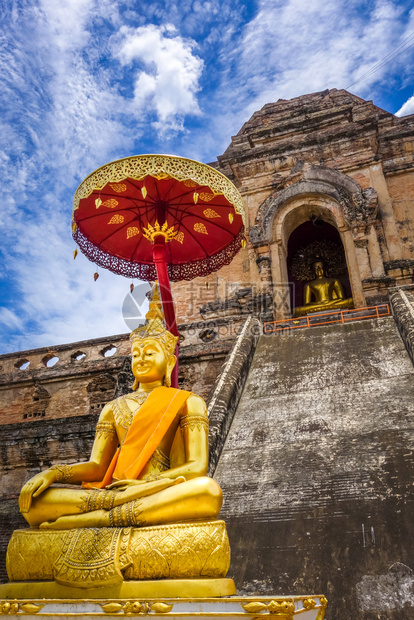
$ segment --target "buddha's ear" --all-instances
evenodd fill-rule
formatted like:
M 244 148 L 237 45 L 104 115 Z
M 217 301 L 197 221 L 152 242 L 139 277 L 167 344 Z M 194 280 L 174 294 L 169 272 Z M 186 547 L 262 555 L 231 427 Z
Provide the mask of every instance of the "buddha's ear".
M 166 387 L 170 387 L 171 385 L 171 378 L 172 372 L 177 360 L 176 356 L 173 353 L 169 359 L 169 360 L 166 367 L 165 380 L 164 379 Z

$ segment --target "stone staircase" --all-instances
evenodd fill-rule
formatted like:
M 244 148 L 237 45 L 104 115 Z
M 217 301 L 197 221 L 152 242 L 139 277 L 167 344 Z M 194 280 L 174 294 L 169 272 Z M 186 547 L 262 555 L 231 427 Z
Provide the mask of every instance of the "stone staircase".
M 411 575 L 410 595 L 401 593 L 397 585 L 413 569 L 414 545 L 412 534 L 413 506 L 414 368 L 392 316 L 384 318 L 304 329 L 261 336 L 229 431 L 214 476 L 223 489 L 225 501 L 221 515 L 227 521 L 232 551 L 232 575 L 241 594 L 299 594 L 305 591 L 322 591 L 330 600 L 326 618 L 342 620 L 365 618 L 393 619 L 397 609 L 399 620 L 414 617 L 414 580 Z

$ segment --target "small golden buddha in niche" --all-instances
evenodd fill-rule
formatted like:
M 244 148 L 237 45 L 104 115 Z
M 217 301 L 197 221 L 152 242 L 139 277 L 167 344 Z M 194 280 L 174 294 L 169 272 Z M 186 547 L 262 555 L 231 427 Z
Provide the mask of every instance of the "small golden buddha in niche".
M 346 309 L 354 307 L 352 298 L 345 298 L 344 290 L 340 281 L 335 278 L 330 278 L 326 276 L 325 267 L 323 260 L 318 259 L 314 261 L 312 266 L 315 277 L 312 281 L 306 283 L 304 287 L 304 305 L 295 309 L 295 316 L 302 316 L 312 312 L 324 311 L 328 311 L 332 309 Z
M 96 429 L 96 435 L 89 461 L 68 465 L 56 465 L 36 475 L 23 486 L 19 501 L 20 510 L 30 526 L 45 529 L 61 529 L 155 525 L 217 517 L 222 503 L 222 492 L 216 482 L 206 476 L 208 461 L 208 420 L 205 402 L 199 397 L 189 392 L 170 387 L 171 372 L 176 362 L 174 352 L 177 338 L 165 329 L 159 296 L 156 290 L 147 315 L 147 324 L 131 332 L 132 368 L 135 379 L 133 392 L 109 402 L 102 410 Z M 50 487 L 55 482 L 79 486 L 74 488 Z

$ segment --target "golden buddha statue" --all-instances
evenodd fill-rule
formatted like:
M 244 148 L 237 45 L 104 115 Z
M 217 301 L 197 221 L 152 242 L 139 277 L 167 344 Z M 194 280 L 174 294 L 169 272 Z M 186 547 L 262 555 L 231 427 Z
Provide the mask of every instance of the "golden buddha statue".
M 20 510 L 30 526 L 42 529 L 59 529 L 140 526 L 155 525 L 194 520 L 216 518 L 222 505 L 222 491 L 213 479 L 206 477 L 208 462 L 208 420 L 205 401 L 190 392 L 170 387 L 171 372 L 176 362 L 174 353 L 177 338 L 165 329 L 158 295 L 151 302 L 146 324 L 131 332 L 132 370 L 135 377 L 134 391 L 107 404 L 102 410 L 96 429 L 96 434 L 89 461 L 68 465 L 56 465 L 36 475 L 23 486 L 19 501 Z M 54 482 L 79 485 L 79 488 L 50 488 Z
M 315 278 L 311 281 L 306 283 L 304 289 L 304 305 L 296 308 L 294 315 L 296 317 L 303 316 L 309 313 L 316 312 L 330 311 L 332 309 L 348 309 L 353 307 L 353 302 L 352 298 L 345 298 L 344 290 L 340 281 L 335 278 L 330 278 L 326 276 L 324 262 L 317 258 L 312 265 Z
M 205 401 L 192 393 L 171 387 L 171 374 L 176 362 L 174 353 L 177 337 L 166 330 L 158 290 L 155 290 L 145 324 L 131 332 L 132 368 L 135 379 L 133 391 L 106 404 L 100 413 L 90 459 L 86 462 L 56 465 L 34 476 L 23 486 L 19 500 L 20 510 L 31 528 L 14 531 L 8 547 L 6 564 L 10 583 L 2 585 L 0 595 L 7 598 L 24 596 L 72 598 L 85 588 L 89 588 L 89 596 L 102 597 L 102 587 L 106 596 L 182 596 L 183 589 L 191 596 L 227 596 L 235 593 L 234 580 L 225 578 L 230 562 L 230 551 L 225 523 L 217 519 L 222 503 L 222 493 L 218 483 L 206 476 L 208 464 L 208 419 Z

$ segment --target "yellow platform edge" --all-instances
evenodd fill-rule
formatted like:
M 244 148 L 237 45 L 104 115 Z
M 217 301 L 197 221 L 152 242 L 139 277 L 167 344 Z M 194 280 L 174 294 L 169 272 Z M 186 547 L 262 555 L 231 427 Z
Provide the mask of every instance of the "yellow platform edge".
M 0 598 L 4 600 L 11 599 L 79 599 L 83 600 L 100 599 L 169 598 L 211 598 L 232 596 L 236 594 L 236 588 L 233 580 L 228 578 L 209 579 L 177 579 L 126 581 L 114 586 L 95 588 L 79 588 L 64 586 L 52 581 L 38 582 L 11 582 L 0 585 Z

